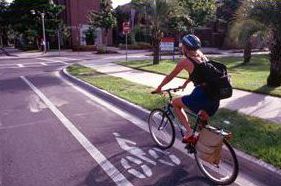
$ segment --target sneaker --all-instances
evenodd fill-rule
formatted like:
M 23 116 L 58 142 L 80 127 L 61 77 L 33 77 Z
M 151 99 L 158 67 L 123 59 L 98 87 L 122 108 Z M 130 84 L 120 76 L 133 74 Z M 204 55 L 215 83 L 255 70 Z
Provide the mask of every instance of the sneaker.
M 183 143 L 187 143 L 196 144 L 196 143 L 198 140 L 198 136 L 192 135 L 190 136 L 184 136 L 182 140 Z

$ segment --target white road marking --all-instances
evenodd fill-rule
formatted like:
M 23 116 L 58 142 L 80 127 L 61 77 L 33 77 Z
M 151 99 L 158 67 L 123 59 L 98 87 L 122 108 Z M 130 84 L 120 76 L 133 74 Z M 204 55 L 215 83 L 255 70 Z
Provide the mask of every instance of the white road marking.
M 17 64 L 18 67 L 23 68 L 25 66 L 22 64 Z
M 63 61 L 54 59 L 46 58 L 37 58 L 37 59 L 45 61 L 57 62 L 58 63 L 67 64 L 67 65 L 69 64 Z
M 30 112 L 34 113 L 41 112 L 43 109 L 48 108 L 46 106 L 39 97 L 33 94 L 29 96 L 26 100 L 28 103 L 28 108 L 30 111 Z
M 1 67 L 0 65 L 0 69 L 4 69 L 15 68 L 20 68 L 18 66 L 14 66 L 6 67 Z
M 59 60 L 55 60 L 48 58 L 35 58 L 37 59 L 45 61 L 58 62 L 62 62 Z
M 60 76 L 58 72 L 56 72 L 56 76 L 58 77 L 67 84 L 71 86 L 95 102 L 96 102 L 113 112 L 119 115 L 133 124 L 140 128 L 149 133 L 149 131 L 147 123 L 133 115 L 120 109 L 112 104 L 101 99 L 97 97 L 83 89 L 66 80 Z M 235 183 L 241 185 L 254 186 L 256 181 L 248 176 L 244 174 L 240 173 L 236 180 L 235 179 Z M 174 144 L 173 147 L 185 154 L 191 158 L 194 159 L 194 155 L 187 154 L 187 152 L 185 148 L 185 144 L 183 144 L 180 140 L 176 139 Z
M 62 59 L 66 61 L 70 61 L 79 60 L 79 59 L 72 58 L 64 57 L 55 57 L 58 59 Z
M 13 66 L 18 64 L 1 64 L 0 66 Z
M 39 63 L 42 64 L 40 65 L 47 66 L 47 64 L 42 62 L 43 63 Z
M 63 61 L 60 61 L 60 63 L 67 65 L 69 65 L 69 64 Z
M 21 79 L 36 93 L 49 108 L 61 122 L 69 131 L 79 142 L 95 160 L 103 169 L 110 178 L 118 185 L 126 185 L 130 186 L 132 185 L 118 169 L 109 161 L 106 158 L 85 136 L 81 133 L 67 117 L 63 115 L 63 114 L 51 101 L 24 76 L 21 76 Z

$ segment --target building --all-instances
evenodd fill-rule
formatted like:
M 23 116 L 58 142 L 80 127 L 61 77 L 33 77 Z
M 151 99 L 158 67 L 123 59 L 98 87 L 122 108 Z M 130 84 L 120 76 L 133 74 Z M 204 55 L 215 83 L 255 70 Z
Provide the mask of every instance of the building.
M 61 17 L 69 28 L 71 33 L 70 46 L 73 48 L 81 46 L 85 46 L 87 44 L 86 41 L 85 33 L 89 28 L 89 26 L 88 15 L 91 10 L 99 11 L 100 9 L 100 0 L 54 0 L 55 5 L 56 4 L 60 4 L 65 6 L 65 10 L 61 13 Z M 96 32 L 97 37 L 95 41 L 96 46 L 97 45 L 105 43 L 105 39 L 102 33 L 101 29 L 97 29 Z M 109 34 L 108 43 L 109 44 L 113 43 L 112 42 L 112 36 Z

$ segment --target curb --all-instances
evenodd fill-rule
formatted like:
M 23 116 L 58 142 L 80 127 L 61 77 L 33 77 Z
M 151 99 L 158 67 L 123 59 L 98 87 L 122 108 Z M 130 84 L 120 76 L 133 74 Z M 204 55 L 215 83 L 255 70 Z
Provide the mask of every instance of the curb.
M 235 149 L 236 154 L 239 162 L 239 167 L 240 171 L 241 171 L 249 176 L 254 178 L 263 183 L 267 185 L 280 185 L 281 181 L 281 170 L 265 162 L 247 154 L 239 150 Z M 66 71 L 67 67 L 60 71 L 60 74 L 72 82 L 93 94 L 111 103 L 133 115 L 144 121 L 147 121 L 150 111 L 116 96 L 104 90 L 98 88 L 88 83 L 73 76 Z

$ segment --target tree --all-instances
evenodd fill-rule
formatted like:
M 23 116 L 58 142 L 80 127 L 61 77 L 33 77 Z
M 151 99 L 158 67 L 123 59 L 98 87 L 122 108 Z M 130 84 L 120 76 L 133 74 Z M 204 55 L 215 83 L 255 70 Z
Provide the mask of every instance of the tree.
M 216 14 L 217 18 L 224 21 L 228 23 L 234 18 L 236 12 L 240 6 L 242 1 L 243 0 L 221 0 L 220 6 L 217 9 Z
M 244 64 L 246 64 L 250 62 L 251 56 L 252 44 L 251 40 L 254 35 L 257 37 L 261 38 L 262 40 L 266 40 L 267 32 L 267 27 L 264 25 L 254 20 L 249 20 L 239 19 L 239 17 L 237 17 L 236 22 L 232 24 L 229 33 L 229 35 L 233 41 L 234 41 L 244 48 L 243 56 L 244 58 Z M 240 15 L 239 12 L 238 15 Z
M 112 4 L 111 0 L 101 0 L 100 3 L 100 12 L 98 12 L 94 10 L 90 11 L 89 16 L 88 15 L 89 19 L 90 25 L 95 28 L 101 28 L 105 31 L 103 32 L 106 40 L 106 47 L 107 45 L 107 39 L 110 28 L 111 30 L 116 24 L 116 18 L 113 12 L 112 8 Z
M 168 21 L 170 17 L 172 11 L 171 4 L 172 0 L 153 0 L 155 1 L 147 0 L 133 0 L 132 3 L 136 5 L 134 6 L 140 7 L 145 6 L 146 8 L 145 10 L 147 15 L 150 16 L 146 19 L 149 19 L 151 24 L 152 40 L 151 42 L 152 44 L 154 56 L 153 59 L 153 64 L 159 64 L 159 60 L 160 60 L 159 56 L 160 52 L 160 42 L 164 32 L 165 29 L 166 31 Z
M 267 79 L 267 85 L 271 87 L 276 87 L 281 86 L 281 29 L 281 24 L 280 26 L 281 18 L 281 1 L 271 0 L 266 1 L 266 3 L 262 0 L 248 0 L 243 3 L 243 8 L 241 13 L 241 17 L 245 19 L 254 20 L 262 24 L 267 28 L 268 32 L 271 36 L 270 53 L 270 73 Z
M 91 27 L 86 31 L 84 31 L 86 43 L 88 45 L 94 45 L 94 44 L 96 37 L 96 32 L 95 28 Z
M 205 23 L 214 16 L 215 8 L 215 0 L 196 0 L 198 1 L 190 0 L 153 0 L 155 1 L 147 0 L 132 0 L 132 2 L 137 8 L 141 12 L 145 11 L 146 15 L 149 15 L 149 19 L 151 23 L 152 37 L 152 44 L 154 53 L 153 64 L 159 64 L 159 47 L 161 38 L 164 34 L 177 36 L 184 32 L 191 32 L 192 28 L 196 26 L 201 25 Z M 141 7 L 146 7 L 145 9 Z
M 192 20 L 193 24 L 193 26 L 201 26 L 207 23 L 208 21 L 213 19 L 215 15 L 216 7 L 216 1 L 214 0 L 178 0 L 180 4 L 184 9 L 184 14 L 189 16 L 188 17 Z
M 8 13 L 9 17 L 9 22 L 15 34 L 16 32 L 18 37 L 20 36 L 24 42 L 24 48 L 27 45 L 31 45 L 31 47 L 35 47 L 36 40 L 42 33 L 42 21 L 40 13 L 45 13 L 45 17 L 46 35 L 54 35 L 58 25 L 62 25 L 62 20 L 58 19 L 58 14 L 64 10 L 64 6 L 60 5 L 56 5 L 52 4 L 49 0 L 15 0 L 10 4 Z M 31 10 L 34 10 L 35 15 L 31 15 Z
M 0 0 L 0 47 L 2 47 L 6 45 L 7 45 L 7 41 L 8 39 L 7 35 L 8 29 L 8 20 L 7 15 L 8 7 L 8 3 L 4 0 Z

